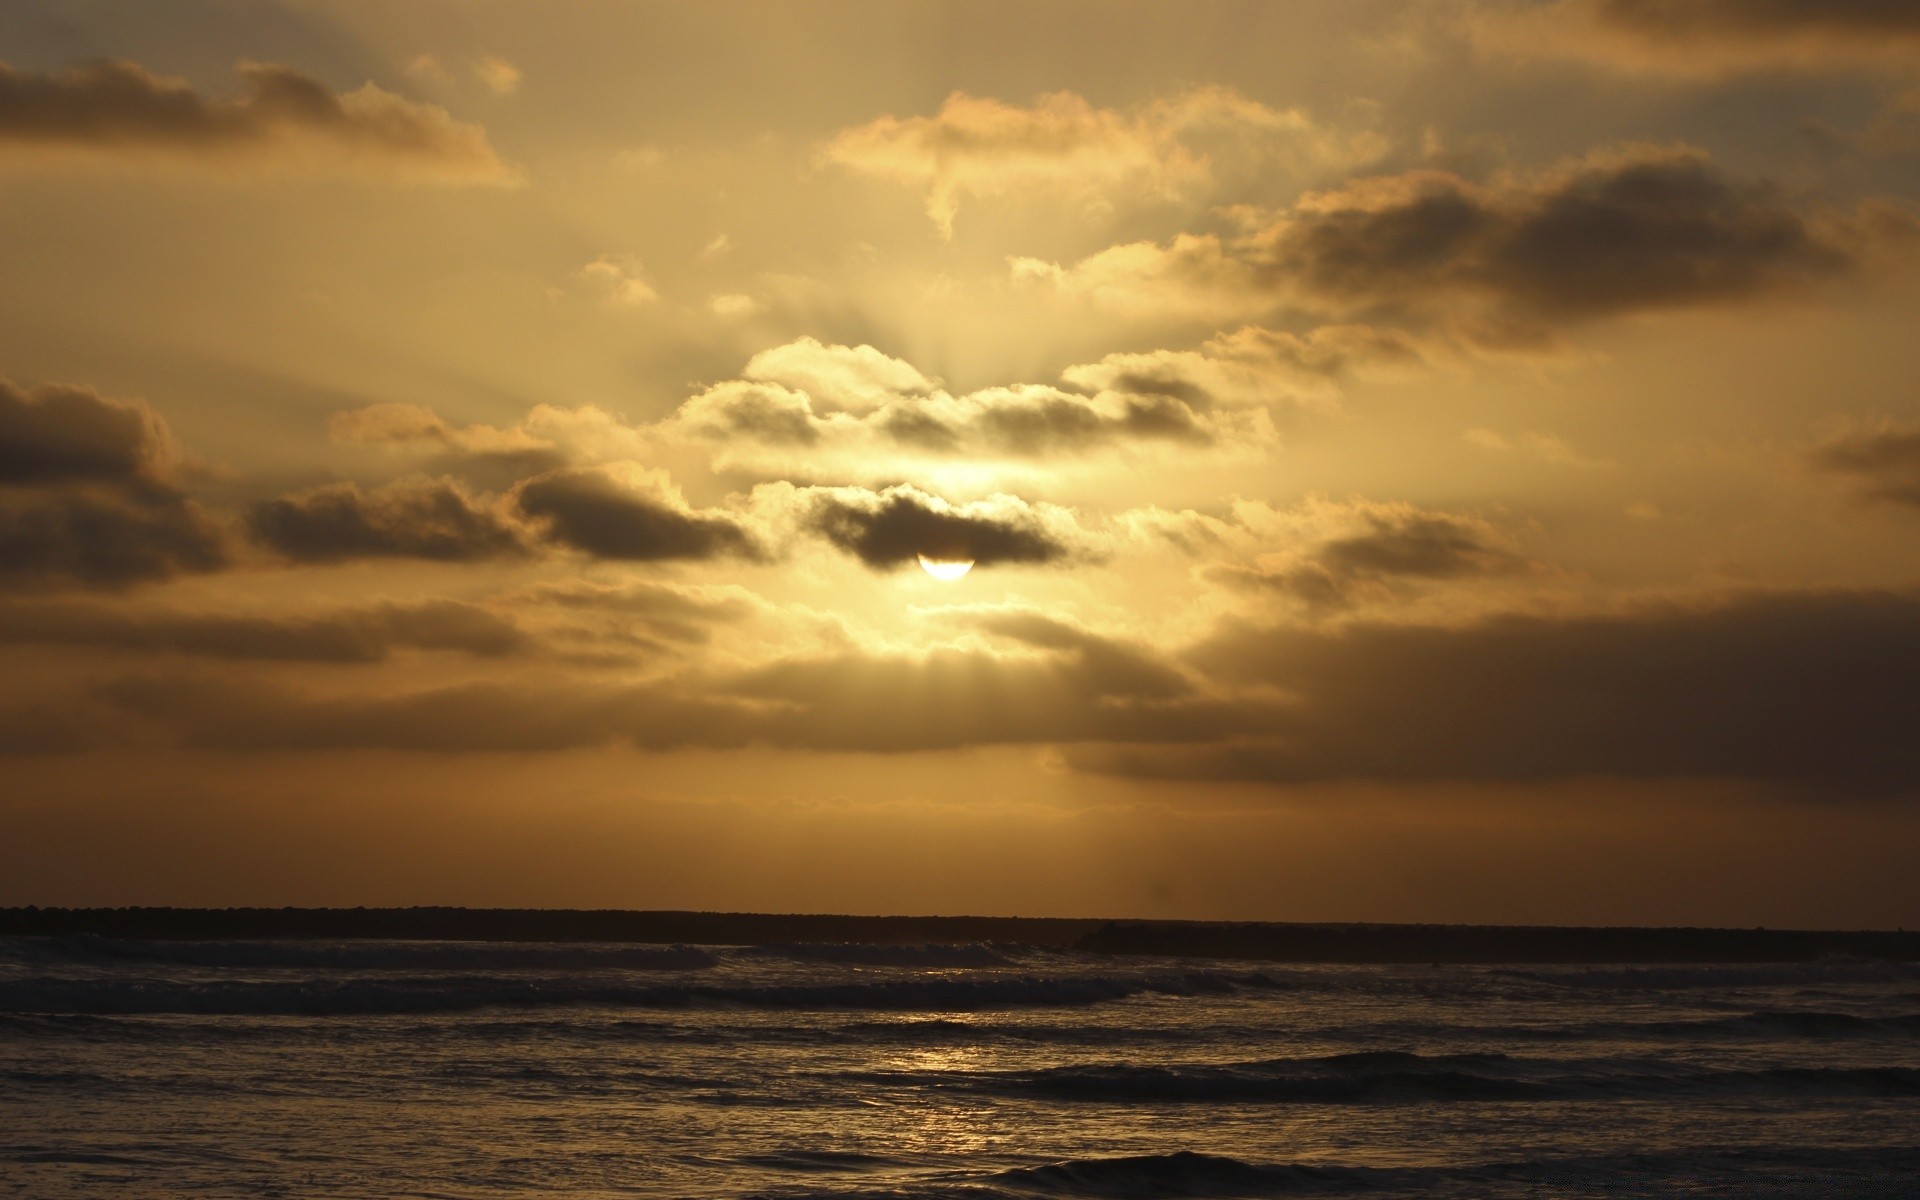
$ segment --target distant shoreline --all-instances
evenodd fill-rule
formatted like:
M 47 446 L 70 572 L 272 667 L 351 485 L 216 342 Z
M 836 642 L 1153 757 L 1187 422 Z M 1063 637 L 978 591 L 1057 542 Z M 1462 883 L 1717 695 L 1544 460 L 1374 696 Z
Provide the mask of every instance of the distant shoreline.
M 0 936 L 183 940 L 348 939 L 674 943 L 704 945 L 795 943 L 921 944 L 998 942 L 1106 954 L 1217 958 L 1298 963 L 1388 964 L 1793 962 L 1835 957 L 1920 961 L 1920 932 L 1783 930 L 1668 927 L 1592 927 L 1121 920 L 1059 918 L 872 916 L 615 910 L 414 908 L 15 908 L 0 909 Z

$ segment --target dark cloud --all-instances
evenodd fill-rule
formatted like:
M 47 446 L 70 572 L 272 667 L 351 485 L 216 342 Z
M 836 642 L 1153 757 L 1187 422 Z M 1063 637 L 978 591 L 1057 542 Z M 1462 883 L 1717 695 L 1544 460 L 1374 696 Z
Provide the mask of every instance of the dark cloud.
M 365 493 L 355 484 L 329 485 L 252 505 L 246 518 L 256 540 L 299 562 L 328 563 L 364 558 L 401 557 L 448 561 L 475 561 L 513 556 L 527 551 L 520 530 L 451 479 L 397 482 Z
M 118 737 L 145 737 L 205 748 L 247 750 L 380 748 L 435 752 L 533 751 L 622 743 L 645 749 L 724 748 L 759 745 L 834 752 L 906 752 L 994 744 L 1143 741 L 1161 744 L 1248 736 L 1273 725 L 1273 713 L 1260 703 L 1222 701 L 1195 688 L 1184 673 L 1143 649 L 1032 615 L 1007 613 L 991 618 L 997 633 L 1025 644 L 1017 655 L 948 648 L 918 655 L 848 652 L 782 659 L 737 673 L 675 673 L 632 684 L 552 676 L 346 697 L 318 695 L 256 679 L 187 671 L 119 678 L 77 701 L 119 715 L 100 724 Z M 42 730 L 49 737 L 70 737 L 68 726 L 56 723 Z
M 1920 40 L 1920 10 L 1906 0 L 1548 0 L 1544 3 L 1484 0 L 1469 18 L 1469 28 L 1483 47 L 1508 54 L 1582 59 L 1617 69 L 1655 72 L 1683 77 L 1710 78 L 1751 71 L 1816 71 L 1874 66 L 1910 71 L 1916 40 Z
M 121 494 L 68 491 L 44 493 L 0 491 L 0 585 L 42 587 L 70 583 L 115 588 L 190 572 L 216 571 L 230 561 L 225 537 L 218 525 L 194 502 L 172 494 Z
M 1746 595 L 1709 608 L 1655 607 L 1627 613 L 1570 617 L 1503 616 L 1460 627 L 1352 624 L 1337 632 L 1229 627 L 1196 649 L 1191 661 L 1221 683 L 1276 689 L 1297 699 L 1262 738 L 1188 751 L 1118 750 L 1087 758 L 1086 765 L 1137 774 L 1289 782 L 1340 779 L 1526 781 L 1588 777 L 1745 779 L 1833 796 L 1920 795 L 1920 687 L 1920 596 L 1873 592 L 1814 592 Z
M 1042 389 L 1030 389 L 1005 395 L 980 408 L 976 421 L 987 442 L 1000 450 L 1023 457 L 1082 451 L 1119 440 L 1169 441 L 1205 445 L 1215 440 L 1189 404 L 1170 389 L 1158 392 L 1136 392 L 1122 397 L 1118 412 L 1107 412 L 1084 397 Z
M 1843 273 L 1856 264 L 1842 234 L 1791 208 L 1763 185 L 1733 180 L 1696 152 L 1646 149 L 1594 159 L 1534 179 L 1486 188 L 1438 172 L 1368 182 L 1326 196 L 1261 235 L 1256 253 L 1263 270 L 1315 297 L 1365 308 L 1391 308 L 1412 299 L 1439 300 L 1480 293 L 1523 318 L 1578 319 L 1651 309 L 1737 300 Z
M 670 642 L 698 644 L 708 641 L 714 625 L 738 622 L 753 612 L 753 604 L 739 590 L 726 590 L 715 594 L 644 582 L 615 587 L 583 583 L 545 585 L 523 594 L 531 602 L 609 618 L 625 630 L 637 625 L 654 637 Z
M 219 569 L 228 562 L 226 539 L 216 522 L 177 488 L 170 478 L 178 455 L 164 422 L 144 402 L 111 400 L 82 387 L 48 386 L 26 391 L 0 379 L 0 586 L 46 587 L 69 583 L 118 588 L 181 573 Z
M 1555 327 L 1586 320 L 1664 309 L 1730 304 L 1792 291 L 1858 271 L 1879 252 L 1912 240 L 1918 227 L 1910 214 L 1877 201 L 1848 214 L 1796 205 L 1764 182 L 1733 177 L 1693 149 L 1639 146 L 1603 152 L 1530 175 L 1502 175 L 1483 183 L 1433 169 L 1367 179 L 1312 196 L 1253 233 L 1229 239 L 1184 235 L 1170 248 L 1144 243 L 1111 248 L 1070 268 L 1046 267 L 1036 276 L 1097 303 L 1121 303 L 1134 310 L 1171 312 L 1201 296 L 1228 312 L 1263 313 L 1290 304 L 1336 315 L 1421 323 L 1490 347 L 1550 345 Z
M 569 465 L 562 448 L 521 429 L 501 429 L 482 425 L 454 426 L 429 408 L 411 404 L 381 403 L 335 413 L 329 420 L 329 435 L 337 442 L 378 447 L 414 454 L 423 473 L 458 476 L 484 488 L 504 488 L 526 478 Z
M 1253 566 L 1223 565 L 1208 569 L 1208 576 L 1231 584 L 1281 592 L 1316 610 L 1346 609 L 1369 599 L 1389 599 L 1422 582 L 1491 577 L 1522 572 L 1531 565 L 1493 524 L 1477 516 L 1420 509 L 1408 504 L 1384 504 L 1357 500 L 1348 504 L 1313 501 L 1298 510 L 1307 526 L 1331 524 L 1333 528 L 1302 536 L 1305 543 L 1284 559 Z
M 175 455 L 164 423 L 144 402 L 107 399 L 86 388 L 56 385 L 26 390 L 0 379 L 0 486 L 41 486 L 76 483 L 155 484 L 163 480 Z
M 0 643 L 55 645 L 239 660 L 362 663 L 384 661 L 398 648 L 449 650 L 485 657 L 498 657 L 526 650 L 531 641 L 513 621 L 485 608 L 455 601 L 432 601 L 415 604 L 387 604 L 314 616 L 248 616 L 133 610 L 92 605 L 16 604 L 0 607 Z
M 1876 428 L 1845 433 L 1814 447 L 1808 459 L 1816 469 L 1851 479 L 1866 497 L 1920 508 L 1920 425 L 1887 423 Z
M 1512 570 L 1521 564 L 1519 558 L 1499 543 L 1498 536 L 1485 521 L 1453 514 L 1417 511 L 1375 510 L 1364 514 L 1369 528 L 1357 534 L 1335 538 L 1320 546 L 1315 557 L 1331 570 L 1358 576 L 1395 576 L 1442 579 Z
M 1195 690 L 1172 667 L 1147 665 L 1151 656 L 1118 643 L 1074 639 L 1048 654 L 1012 657 L 977 651 L 943 650 L 923 655 L 844 654 L 784 661 L 748 672 L 723 683 L 725 693 L 760 702 L 752 711 L 753 740 L 806 749 L 897 752 L 985 745 L 1093 742 L 1193 742 L 1245 736 L 1271 725 L 1270 705 L 1259 702 L 1235 703 Z
M 1034 612 L 1010 611 L 983 613 L 976 622 L 983 630 L 1027 645 L 1062 653 L 1080 672 L 1089 691 L 1096 696 L 1166 699 L 1191 695 L 1196 690 L 1190 680 L 1173 665 L 1141 647 L 1092 633 L 1079 627 Z
M 241 64 L 242 93 L 232 98 L 208 98 L 183 81 L 156 76 L 135 63 L 108 60 L 50 73 L 19 71 L 0 63 L 0 158 L 47 152 L 135 153 L 204 160 L 229 160 L 305 167 L 319 164 L 387 170 L 406 169 L 457 179 L 500 180 L 511 177 L 478 127 L 458 123 L 437 107 L 413 102 L 370 85 L 339 95 L 311 76 L 283 65 Z
M 726 518 L 691 512 L 665 498 L 628 489 L 599 470 L 577 469 L 546 475 L 524 484 L 517 493 L 518 508 L 529 517 L 547 522 L 547 536 L 557 542 L 598 557 L 634 561 L 759 557 L 759 547 L 740 525 Z
M 688 698 L 634 689 L 519 683 L 484 683 L 431 688 L 398 695 L 321 697 L 273 684 L 226 675 L 177 673 L 122 678 L 101 690 L 99 699 L 185 746 L 243 751 L 381 749 L 432 752 L 537 752 L 610 744 L 631 724 L 658 745 L 714 744 L 698 736 L 723 737 L 716 713 Z
M 1920 8 L 1906 0 L 1601 0 L 1594 8 L 1600 21 L 1650 35 L 1717 34 L 1785 36 L 1809 34 L 1869 37 L 1920 36 Z
M 828 540 L 873 568 L 886 569 L 913 562 L 920 556 L 943 561 L 970 560 L 980 567 L 1012 563 L 1045 564 L 1069 558 L 1070 548 L 1024 503 L 1004 497 L 957 508 L 908 486 L 897 486 L 878 493 L 855 489 L 819 490 L 808 501 L 808 524 Z

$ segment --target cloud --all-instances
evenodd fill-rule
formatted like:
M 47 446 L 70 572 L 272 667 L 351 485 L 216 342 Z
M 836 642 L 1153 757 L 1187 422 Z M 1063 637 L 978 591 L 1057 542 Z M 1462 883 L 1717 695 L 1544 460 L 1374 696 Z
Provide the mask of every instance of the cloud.
M 142 401 L 109 399 L 83 387 L 53 385 L 27 390 L 0 379 L 0 586 L 37 588 L 76 583 L 95 587 L 121 587 L 187 572 L 213 571 L 228 564 L 227 538 L 217 522 L 181 491 L 175 478 L 182 456 L 163 420 Z
M 1920 508 L 1920 424 L 1888 422 L 1840 434 L 1814 447 L 1808 454 L 1809 462 L 1818 470 L 1847 478 L 1868 498 Z
M 130 675 L 106 685 L 85 701 L 121 718 L 96 724 L 123 738 L 147 729 L 185 745 L 232 750 L 380 748 L 432 752 L 548 751 L 621 742 L 648 750 L 766 745 L 825 752 L 907 752 L 984 745 L 1147 740 L 1160 744 L 1247 736 L 1272 724 L 1271 706 L 1258 701 L 1228 702 L 1195 689 L 1181 671 L 1156 660 L 1151 651 L 1034 617 L 1005 614 L 1001 634 L 1021 644 L 1008 654 L 980 648 L 944 648 L 913 654 L 845 650 L 822 655 L 786 657 L 734 672 L 664 675 L 634 684 L 610 684 L 603 679 L 529 680 L 421 688 L 400 694 L 324 696 L 274 684 L 206 674 Z M 46 722 L 20 731 L 21 739 L 72 739 L 72 731 Z
M 1096 696 L 1165 700 L 1193 695 L 1197 690 L 1192 680 L 1178 667 L 1143 647 L 1097 634 L 1070 623 L 1030 610 L 1006 609 L 979 613 L 973 620 L 981 630 L 1029 646 L 1066 655 L 1081 672 L 1089 691 Z
M 762 603 L 753 594 L 735 586 L 693 588 L 650 582 L 632 582 L 617 586 L 580 581 L 537 586 L 516 597 L 529 605 L 554 608 L 599 618 L 625 634 L 640 626 L 649 637 L 667 642 L 694 645 L 708 643 L 716 626 L 739 623 L 760 609 Z M 597 637 L 607 630 L 595 630 Z
M 1440 361 L 1451 353 L 1439 342 L 1390 328 L 1349 324 L 1321 326 L 1300 334 L 1249 326 L 1210 337 L 1198 350 L 1113 353 L 1094 363 L 1072 366 L 1061 373 L 1064 381 L 1089 391 L 1172 397 L 1203 410 L 1221 407 L 1322 408 L 1331 406 L 1340 380 L 1388 377 Z
M 1484 184 L 1434 170 L 1371 178 L 1303 198 L 1291 211 L 1233 238 L 1185 235 L 1166 247 L 1145 243 L 1111 248 L 1070 267 L 1016 266 L 1016 272 L 1094 304 L 1115 309 L 1261 313 L 1288 304 L 1339 316 L 1424 320 L 1486 345 L 1544 340 L 1553 326 L 1637 312 L 1738 302 L 1797 289 L 1856 271 L 1871 251 L 1913 237 L 1913 219 L 1876 204 L 1850 214 L 1797 209 L 1762 183 L 1732 179 L 1696 149 L 1632 146 L 1596 153 L 1537 173 L 1501 175 Z
M 1399 362 L 1425 352 L 1412 337 L 1348 326 L 1296 335 L 1249 329 L 1211 339 L 1200 351 L 1118 355 L 1065 370 L 1060 384 L 1018 383 L 953 395 L 909 364 L 866 346 L 823 345 L 810 337 L 762 352 L 749 361 L 744 378 L 716 383 L 690 399 L 659 426 L 665 435 L 716 443 L 729 463 L 739 463 L 753 445 L 778 449 L 785 461 L 873 467 L 903 459 L 1020 459 L 1084 455 L 1134 445 L 1242 449 L 1270 444 L 1274 436 L 1267 408 L 1329 406 L 1334 379 L 1369 363 Z
M 458 427 L 422 405 L 381 403 L 335 413 L 328 422 L 329 436 L 338 443 L 369 446 L 421 457 L 431 473 L 476 476 L 488 482 L 509 482 L 558 468 L 568 461 L 570 448 L 563 448 L 553 435 L 572 413 L 539 405 L 522 424 L 506 428 L 477 424 Z
M 1241 257 L 1236 247 L 1215 234 L 1179 233 L 1164 246 L 1147 240 L 1108 247 L 1068 267 L 1027 256 L 1009 258 L 1010 279 L 1019 287 L 1053 289 L 1109 313 L 1137 320 L 1182 320 L 1214 323 L 1268 313 L 1280 303 L 1271 279 L 1255 262 Z
M 0 378 L 0 486 L 40 486 L 77 483 L 160 484 L 169 476 L 180 455 L 163 421 L 145 402 L 108 399 L 89 389 L 63 385 L 45 386 L 28 391 Z
M 824 344 L 811 337 L 806 337 L 759 352 L 749 360 L 741 375 L 749 381 L 776 383 L 809 394 L 816 412 L 865 411 L 907 396 L 923 396 L 933 391 L 937 384 L 905 361 L 888 356 L 868 344 L 854 347 Z
M 1647 605 L 1621 612 L 1564 616 L 1506 615 L 1448 627 L 1363 623 L 1328 630 L 1230 625 L 1195 649 L 1189 662 L 1221 684 L 1279 689 L 1294 700 L 1261 738 L 1184 750 L 1116 749 L 1077 756 L 1080 766 L 1137 775 L 1292 783 L 1332 779 L 1537 781 L 1591 777 L 1755 780 L 1834 798 L 1920 794 L 1920 744 L 1910 734 L 1920 718 L 1920 692 L 1911 685 L 1920 654 L 1920 597 L 1905 593 L 1808 591 L 1735 595 L 1715 603 Z
M 292 495 L 255 503 L 247 510 L 247 523 L 254 538 L 285 556 L 301 563 L 333 563 L 366 558 L 416 558 L 449 562 L 471 562 L 519 556 L 529 551 L 524 532 L 502 514 L 498 507 L 470 494 L 463 485 L 451 479 L 398 481 L 366 492 L 352 483 L 325 485 Z
M 919 556 L 942 561 L 969 560 L 982 567 L 1006 564 L 1050 564 L 1073 557 L 1069 515 L 1050 506 L 1030 505 L 1014 497 L 998 495 L 958 507 L 905 484 L 875 492 L 860 488 L 808 488 L 797 493 L 806 526 L 874 569 L 890 569 L 916 561 Z
M 618 474 L 592 468 L 574 468 L 544 475 L 522 484 L 514 499 L 522 514 L 545 524 L 545 536 L 554 542 L 603 558 L 634 561 L 762 557 L 762 549 L 740 524 L 726 516 L 697 512 L 689 508 L 659 472 L 626 471 Z
M 927 212 L 945 237 L 951 236 L 961 197 L 987 197 L 1020 191 L 1092 197 L 1122 184 L 1171 195 L 1206 180 L 1212 167 L 1208 149 L 1277 155 L 1303 165 L 1351 165 L 1383 154 L 1385 143 L 1370 132 L 1341 137 L 1320 128 L 1298 110 L 1274 110 L 1224 87 L 1205 87 L 1125 112 L 1096 108 L 1073 92 L 1048 93 L 1026 107 L 954 91 L 933 116 L 885 117 L 841 132 L 822 149 L 822 159 L 857 172 L 927 190 Z
M 1191 553 L 1226 559 L 1206 569 L 1208 577 L 1235 587 L 1284 596 L 1315 612 L 1336 612 L 1401 599 L 1429 584 L 1496 578 L 1524 573 L 1534 567 L 1502 529 L 1479 515 L 1423 509 L 1404 502 L 1379 502 L 1357 497 L 1343 502 L 1313 495 L 1294 507 L 1282 509 L 1256 502 L 1240 502 L 1223 518 L 1196 514 L 1142 514 L 1136 521 L 1145 531 L 1169 538 Z
M 243 63 L 238 68 L 244 90 L 236 97 L 208 98 L 184 81 L 157 76 L 134 63 L 110 60 L 43 74 L 0 66 L 0 162 L 73 155 L 305 170 L 344 170 L 416 176 L 454 182 L 511 182 L 515 174 L 500 161 L 481 128 L 456 122 L 441 108 L 408 100 L 370 84 L 339 95 L 311 76 L 285 66 Z
M 75 582 L 89 586 L 116 588 L 186 573 L 215 571 L 229 564 L 230 557 L 223 531 L 198 505 L 180 495 L 141 493 L 116 494 L 79 492 L 23 493 L 0 490 L 0 586 L 46 587 Z
M 1911 70 L 1920 47 L 1920 10 L 1902 0 L 1555 0 L 1535 5 L 1494 4 L 1474 14 L 1468 26 L 1477 44 L 1490 52 L 1523 57 L 1573 58 L 1619 69 L 1708 78 L 1753 71 L 1817 71 L 1877 66 Z
M 516 93 L 523 79 L 523 72 L 512 63 L 498 56 L 483 56 L 472 63 L 473 74 L 495 95 L 506 96 Z
M 448 650 L 489 658 L 521 652 L 531 645 L 530 639 L 512 620 L 488 609 L 458 601 L 438 600 L 409 604 L 384 604 L 311 616 L 254 616 L 132 609 L 94 605 L 17 603 L 0 606 L 0 643 L 73 646 L 122 652 L 165 653 L 216 659 L 290 662 L 367 663 L 386 661 L 397 648 Z
M 612 306 L 626 308 L 644 307 L 657 303 L 661 297 L 646 280 L 644 269 L 636 257 L 629 255 L 611 255 L 601 257 L 581 267 L 577 273 L 578 279 L 590 292 Z

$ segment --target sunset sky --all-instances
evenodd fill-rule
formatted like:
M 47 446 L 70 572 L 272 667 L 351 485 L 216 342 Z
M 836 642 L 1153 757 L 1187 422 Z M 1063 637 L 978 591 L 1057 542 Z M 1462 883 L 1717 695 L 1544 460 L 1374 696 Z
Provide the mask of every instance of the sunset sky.
M 0 17 L 0 904 L 460 904 L 1274 919 L 1916 926 L 1920 907 L 1920 5 L 1889 0 L 1319 0 L 1160 4 L 11 0 Z

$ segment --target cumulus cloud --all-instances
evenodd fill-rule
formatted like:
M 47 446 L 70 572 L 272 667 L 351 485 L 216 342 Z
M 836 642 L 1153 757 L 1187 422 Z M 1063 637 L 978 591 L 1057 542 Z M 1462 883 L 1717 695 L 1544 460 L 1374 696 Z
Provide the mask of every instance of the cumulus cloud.
M 755 445 L 779 449 L 789 461 L 891 462 L 898 459 L 1071 457 L 1142 444 L 1240 450 L 1272 443 L 1271 410 L 1330 406 L 1338 378 L 1426 359 L 1433 351 L 1411 336 L 1353 326 L 1322 329 L 1299 335 L 1248 328 L 1213 338 L 1198 350 L 1115 355 L 1065 370 L 1059 383 L 1015 383 L 954 395 L 906 363 L 868 347 L 828 346 L 808 338 L 757 354 L 741 379 L 719 382 L 691 398 L 660 425 L 664 434 L 716 443 L 731 463 Z
M 1243 153 L 1278 155 L 1305 165 L 1348 165 L 1379 156 L 1386 146 L 1375 134 L 1336 135 L 1321 128 L 1298 110 L 1275 110 L 1223 87 L 1206 87 L 1124 112 L 1097 108 L 1072 92 L 1045 93 L 1027 107 L 955 91 L 934 115 L 901 118 L 889 115 L 841 132 L 822 149 L 823 159 L 860 173 L 926 189 L 928 216 L 950 238 L 961 197 L 986 197 L 1021 191 L 1066 192 L 1089 197 L 1123 184 L 1171 195 L 1205 180 L 1211 169 L 1209 149 L 1220 149 L 1223 138 Z
M 1816 445 L 1809 453 L 1809 462 L 1818 470 L 1846 478 L 1856 485 L 1863 495 L 1873 499 L 1920 508 L 1920 424 L 1889 422 L 1843 433 Z
M 178 452 L 163 421 L 144 402 L 109 399 L 85 388 L 51 384 L 29 391 L 0 379 L 0 486 L 39 486 L 74 483 L 162 484 L 176 463 Z
M 572 468 L 532 479 L 518 489 L 514 500 L 521 513 L 544 525 L 549 540 L 598 557 L 630 561 L 693 560 L 726 557 L 759 558 L 763 551 L 742 525 L 729 516 L 692 510 L 659 472 Z
M 450 562 L 482 561 L 522 555 L 529 549 L 523 529 L 504 515 L 498 506 L 472 494 L 454 479 L 405 480 L 367 491 L 352 483 L 326 485 L 296 494 L 255 503 L 247 510 L 247 523 L 255 539 L 298 563 L 334 563 L 363 558 L 414 558 Z
M 285 66 L 242 62 L 240 95 L 208 98 L 185 81 L 158 76 L 131 62 L 108 61 L 42 74 L 0 65 L 0 161 L 77 155 L 308 170 L 348 170 L 417 176 L 455 182 L 507 182 L 514 178 L 479 127 L 457 122 L 442 108 L 412 101 L 369 84 L 349 93 L 335 93 L 314 77 Z
M 1439 170 L 1370 178 L 1303 198 L 1291 211 L 1234 237 L 1185 235 L 1167 247 L 1146 243 L 1111 248 L 1070 267 L 1016 264 L 1016 273 L 1111 309 L 1153 311 L 1156 305 L 1257 313 L 1288 304 L 1348 317 L 1383 316 L 1447 325 L 1483 344 L 1539 340 L 1555 325 L 1642 311 L 1730 303 L 1792 290 L 1857 270 L 1870 250 L 1912 237 L 1914 221 L 1888 207 L 1871 205 L 1851 214 L 1797 208 L 1763 184 L 1729 177 L 1695 149 L 1635 146 L 1593 154 L 1537 173 L 1500 175 L 1482 184 Z
M 404 648 L 456 651 L 480 657 L 500 657 L 526 650 L 532 641 L 510 618 L 476 605 L 448 599 L 408 604 L 389 603 L 322 614 L 262 616 L 135 609 L 94 605 L 19 603 L 0 606 L 0 643 L 52 645 L 233 660 L 339 663 L 371 663 L 387 660 L 394 650 Z
M 1910 734 L 1920 716 L 1920 693 L 1911 684 L 1920 663 L 1920 597 L 1885 592 L 1783 592 L 1732 596 L 1715 603 L 1650 605 L 1620 612 L 1564 616 L 1503 615 L 1466 625 L 1349 624 L 1337 630 L 1230 626 L 1196 648 L 1190 661 L 1217 681 L 1281 689 L 1296 700 L 1261 737 L 1183 751 L 1119 748 L 1079 757 L 1080 766 L 1149 776 L 1295 782 L 1339 779 L 1525 781 L 1582 777 L 1749 779 L 1833 797 L 1920 794 L 1920 746 Z
M 144 401 L 108 399 L 86 388 L 55 385 L 26 390 L 0 379 L 0 585 L 36 587 L 73 583 L 114 588 L 184 573 L 216 570 L 229 562 L 226 538 L 218 523 L 180 489 L 176 476 L 181 454 L 163 420 Z
M 876 492 L 860 488 L 807 488 L 796 493 L 807 527 L 873 569 L 889 569 L 913 562 L 921 556 L 938 561 L 970 561 L 982 567 L 1006 564 L 1046 564 L 1064 561 L 1074 554 L 1071 516 L 1053 506 L 1031 505 L 1015 497 L 1000 495 L 957 506 L 904 484 Z
M 1579 59 L 1621 69 L 1694 77 L 1709 77 L 1754 70 L 1808 71 L 1883 65 L 1912 70 L 1920 43 L 1920 9 L 1902 0 L 1554 0 L 1542 5 L 1493 4 L 1475 13 L 1469 23 L 1476 41 L 1487 50 L 1507 55 Z
M 824 344 L 812 337 L 806 337 L 756 353 L 741 372 L 746 380 L 772 383 L 808 393 L 817 411 L 866 411 L 905 396 L 927 395 L 937 384 L 905 361 L 889 356 L 867 344 L 854 347 Z

